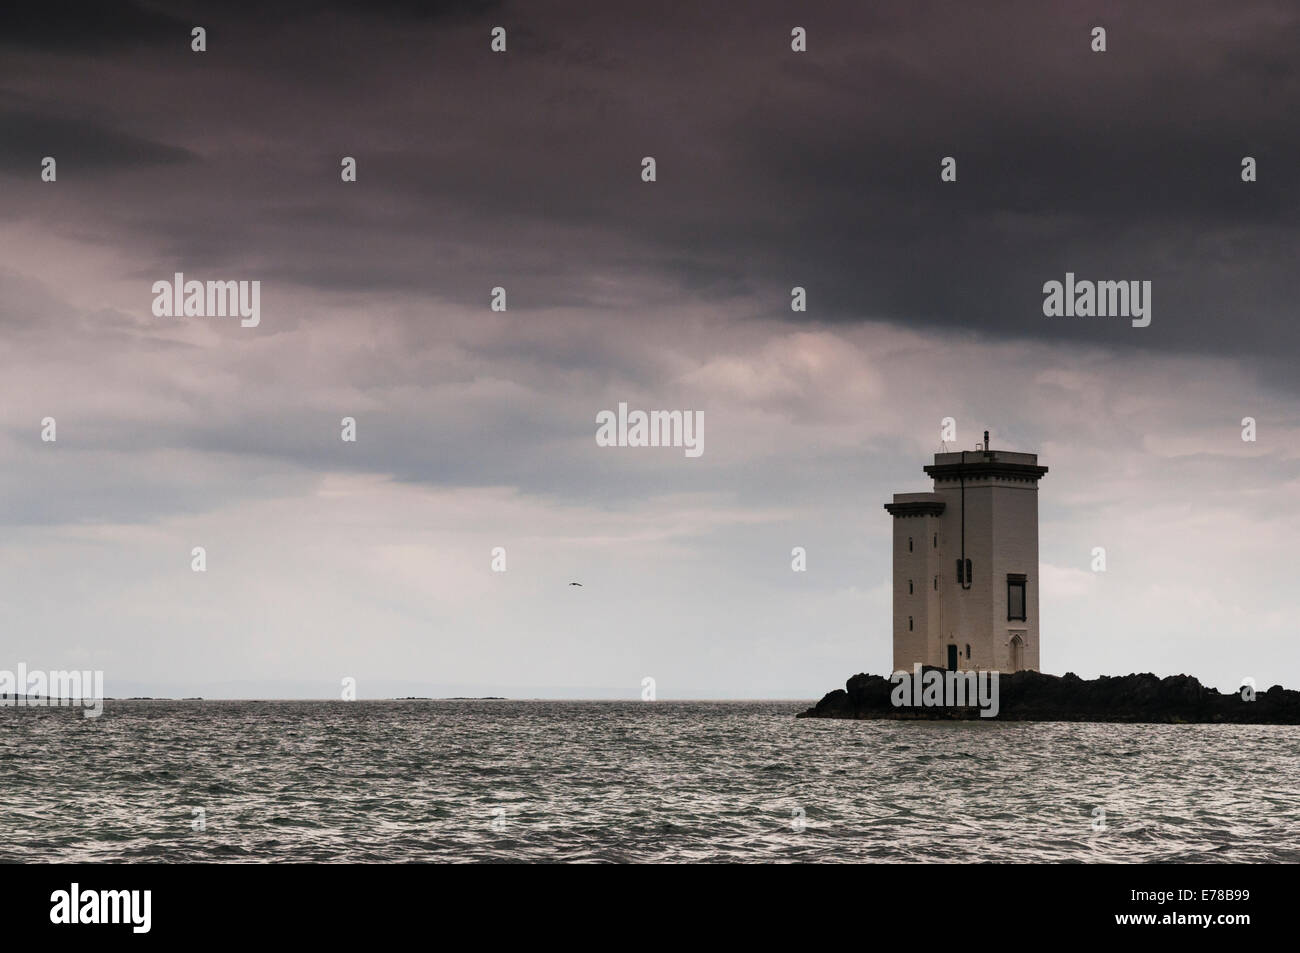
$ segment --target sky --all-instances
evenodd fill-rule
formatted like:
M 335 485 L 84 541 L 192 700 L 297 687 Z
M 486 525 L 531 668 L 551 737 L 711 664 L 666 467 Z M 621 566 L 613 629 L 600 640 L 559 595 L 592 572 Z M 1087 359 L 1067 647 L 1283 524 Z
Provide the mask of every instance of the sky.
M 890 666 L 890 518 L 881 507 L 896 492 L 924 491 L 945 416 L 967 450 L 989 429 L 994 447 L 1036 453 L 1049 472 L 1040 485 L 1041 662 L 1045 672 L 1190 674 L 1215 687 L 1300 685 L 1300 595 L 1293 542 L 1300 534 L 1300 326 L 1296 319 L 1300 9 L 1286 1 L 1141 3 L 692 3 L 679 10 L 627 3 L 345 2 L 291 4 L 8 4 L 0 17 L 0 669 L 102 669 L 109 696 L 336 697 L 348 677 L 361 697 L 472 695 L 639 698 L 649 677 L 659 698 L 817 698 L 856 673 Z M 596 445 L 596 415 L 622 404 L 703 412 L 705 451 Z M 178 272 L 197 280 L 260 281 L 260 320 L 155 316 L 153 284 Z M 1044 316 L 1043 284 L 1078 279 L 1151 281 L 1151 319 Z M 341 181 L 342 157 L 356 159 L 356 182 Z M 807 572 L 791 570 L 793 547 L 807 550 Z M 806 289 L 807 311 L 791 310 L 792 287 Z M 356 442 L 341 440 L 342 417 L 356 419 Z M 793 28 L 805 28 L 807 52 L 791 50 Z

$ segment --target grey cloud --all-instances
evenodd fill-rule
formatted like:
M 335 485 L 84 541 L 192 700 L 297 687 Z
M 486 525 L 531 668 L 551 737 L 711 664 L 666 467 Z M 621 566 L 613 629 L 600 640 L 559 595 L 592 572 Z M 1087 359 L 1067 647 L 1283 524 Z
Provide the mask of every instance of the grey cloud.
M 2 111 L 0 115 L 0 171 L 38 181 L 43 156 L 53 156 L 57 161 L 61 182 L 85 173 L 191 162 L 197 157 L 187 150 L 114 130 L 92 120 L 63 118 L 24 111 Z
M 1300 20 L 1285 4 L 1258 2 L 1233 9 L 1233 34 L 1194 26 L 1185 4 L 1106 13 L 1112 52 L 1087 51 L 1088 10 L 1012 3 L 992 14 L 923 3 L 905 14 L 834 4 L 806 15 L 813 50 L 802 57 L 788 52 L 789 10 L 760 4 L 742 21 L 720 19 L 716 4 L 640 22 L 635 29 L 582 5 L 494 10 L 527 46 L 495 60 L 486 51 L 486 4 L 453 5 L 426 22 L 408 4 L 387 5 L 384 17 L 412 17 L 407 45 L 394 47 L 390 27 L 350 4 L 307 8 L 275 25 L 236 7 L 227 26 L 241 38 L 216 61 L 245 75 L 176 69 L 192 125 L 211 113 L 220 140 L 262 144 L 232 149 L 202 175 L 125 183 L 140 210 L 120 224 L 171 268 L 259 260 L 266 274 L 306 286 L 342 291 L 407 290 L 474 306 L 494 284 L 511 284 L 517 310 L 597 304 L 584 283 L 592 272 L 641 272 L 705 302 L 758 297 L 780 309 L 792 283 L 809 287 L 812 319 L 850 321 L 871 318 L 1014 337 L 1092 341 L 1112 347 L 1273 355 L 1300 346 L 1300 331 L 1287 315 L 1296 294 L 1293 217 L 1300 181 L 1288 172 L 1300 135 L 1289 121 L 1300 92 L 1289 58 Z M 9 118 L 5 164 L 28 172 L 31 151 L 53 137 L 108 164 L 175 162 L 191 154 L 171 145 L 175 122 L 161 114 L 155 143 L 110 132 L 127 89 L 102 91 L 103 130 Z M 1082 276 L 1152 279 L 1157 311 L 1152 327 L 1138 334 L 1116 322 L 1044 320 L 1040 286 L 1070 270 Z M 333 49 L 320 9 L 343 16 L 358 40 L 334 62 L 313 61 L 312 49 Z M 337 180 L 337 157 L 359 153 L 362 179 L 346 193 Z M 646 186 L 636 174 L 643 153 L 660 159 L 660 182 Z M 1237 172 L 1244 153 L 1259 159 L 1261 181 L 1244 186 Z M 959 183 L 938 182 L 938 159 L 952 153 L 959 161 Z M 226 82 L 242 108 L 232 114 L 216 91 Z M 367 36 L 385 39 L 384 56 L 367 54 Z M 277 52 L 291 35 L 292 73 Z M 1215 23 L 1213 5 L 1197 5 L 1201 18 Z
M 87 0 L 43 0 L 39 3 L 11 3 L 0 6 L 0 45 L 22 49 L 47 50 L 62 53 L 99 53 L 109 49 L 126 48 L 153 42 L 163 42 L 174 37 L 177 42 L 188 43 L 189 25 L 148 5 L 125 0 L 111 4 Z

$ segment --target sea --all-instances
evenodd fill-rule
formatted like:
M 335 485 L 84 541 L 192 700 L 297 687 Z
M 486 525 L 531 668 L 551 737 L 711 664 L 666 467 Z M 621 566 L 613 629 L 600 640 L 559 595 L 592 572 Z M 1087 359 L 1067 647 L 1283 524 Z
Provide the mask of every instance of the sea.
M 991 862 L 1300 862 L 1300 726 L 858 721 L 795 719 L 812 701 L 764 702 L 409 700 L 351 702 L 108 700 L 99 719 L 68 708 L 0 708 L 0 862 L 288 862 L 333 863 L 452 862 Z

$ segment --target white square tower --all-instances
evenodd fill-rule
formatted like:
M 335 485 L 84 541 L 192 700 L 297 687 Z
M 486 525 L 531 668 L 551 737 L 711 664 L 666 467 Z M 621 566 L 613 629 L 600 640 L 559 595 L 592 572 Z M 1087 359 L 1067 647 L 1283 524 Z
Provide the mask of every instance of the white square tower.
M 978 450 L 936 454 L 933 463 L 923 469 L 934 481 L 934 492 L 898 494 L 885 507 L 893 518 L 893 671 L 911 671 L 915 662 L 952 670 L 1014 671 L 1039 669 L 1038 481 L 1049 469 L 1038 465 L 1036 454 L 989 450 L 987 430 L 983 446 Z

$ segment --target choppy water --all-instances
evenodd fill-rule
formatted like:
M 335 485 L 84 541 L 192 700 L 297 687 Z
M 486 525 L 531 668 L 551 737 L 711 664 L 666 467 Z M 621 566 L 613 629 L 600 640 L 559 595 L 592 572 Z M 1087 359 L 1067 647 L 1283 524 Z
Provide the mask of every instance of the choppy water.
M 856 722 L 793 719 L 807 703 L 545 702 L 109 702 L 97 721 L 66 709 L 0 709 L 0 860 L 51 861 L 991 861 L 1300 861 L 1300 727 Z M 192 807 L 205 810 L 205 830 L 194 831 Z

